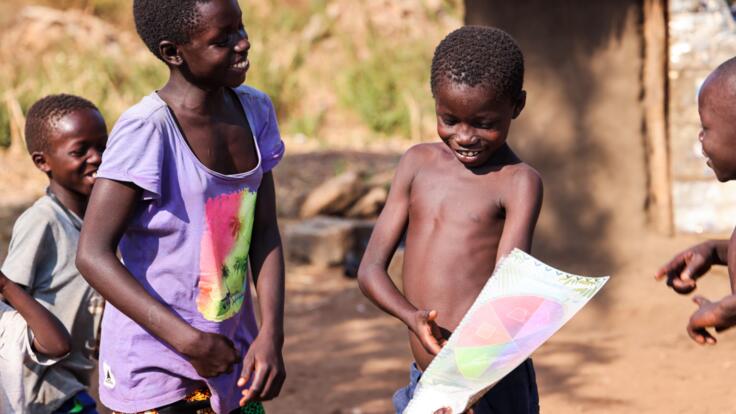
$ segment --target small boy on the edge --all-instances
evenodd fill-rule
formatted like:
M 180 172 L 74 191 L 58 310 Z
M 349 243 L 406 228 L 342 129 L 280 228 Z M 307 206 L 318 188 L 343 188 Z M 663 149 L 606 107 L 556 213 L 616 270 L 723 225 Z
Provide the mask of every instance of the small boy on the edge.
M 687 327 L 688 333 L 693 340 L 702 345 L 716 343 L 716 339 L 708 329 L 714 327 L 717 333 L 736 325 L 736 229 L 729 240 L 710 240 L 691 247 L 678 254 L 660 269 L 655 276 L 658 280 L 666 279 L 668 285 L 681 294 L 687 294 L 696 289 L 696 280 L 707 272 L 712 265 L 727 265 L 731 284 L 732 293 L 713 303 L 702 296 L 694 296 L 693 301 L 700 307 L 691 317 Z M 700 90 L 698 98 L 698 108 L 702 128 L 699 134 L 703 154 L 707 157 L 707 165 L 712 168 L 717 178 L 721 182 L 736 180 L 736 58 L 731 58 L 716 68 L 706 79 Z
M 69 334 L 57 318 L 56 318 L 22 289 L 0 273 L 0 297 L 8 302 L 11 306 L 0 300 L 0 368 L 0 413 L 24 413 L 26 409 L 23 375 L 23 365 L 28 360 L 40 365 L 51 365 L 69 352 L 70 346 Z
M 410 384 L 396 392 L 392 400 L 397 413 L 401 413 L 409 402 L 420 376 L 465 314 L 489 278 L 499 260 L 515 248 L 529 252 L 542 200 L 542 182 L 539 173 L 518 158 L 506 142 L 511 120 L 516 118 L 525 106 L 526 94 L 523 88 L 524 65 L 522 52 L 510 35 L 496 28 L 469 26 L 453 31 L 437 46 L 431 66 L 431 89 L 435 100 L 438 133 L 443 142 L 417 145 L 408 150 L 400 161 L 386 205 L 377 222 L 359 270 L 359 283 L 363 292 L 380 307 L 406 324 L 410 332 L 410 345 L 416 363 L 411 366 Z M 473 408 L 475 414 L 538 413 L 539 407 L 535 376 L 531 360 L 527 360 L 490 390 Z M 403 295 L 392 282 L 387 273 L 387 265 L 405 231 L 406 236 L 403 272 Z
M 94 359 L 103 300 L 87 283 L 75 266 L 76 251 L 84 214 L 107 139 L 107 130 L 103 117 L 94 104 L 77 96 L 62 94 L 43 97 L 28 110 L 25 131 L 27 148 L 36 167 L 49 177 L 49 185 L 45 195 L 38 200 L 19 217 L 14 226 L 7 256 L 1 270 L 9 279 L 22 286 L 38 301 L 60 320 L 71 336 L 71 350 L 68 357 L 53 365 L 26 364 L 23 375 L 27 413 L 96 413 L 95 402 L 87 392 L 92 371 L 96 367 Z

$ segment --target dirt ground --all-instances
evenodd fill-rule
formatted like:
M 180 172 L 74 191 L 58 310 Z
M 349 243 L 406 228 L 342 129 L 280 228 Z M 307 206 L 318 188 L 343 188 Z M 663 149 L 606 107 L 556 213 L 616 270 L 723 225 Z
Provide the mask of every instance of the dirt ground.
M 703 238 L 693 236 L 663 237 L 654 234 L 642 226 L 609 226 L 597 241 L 589 233 L 576 240 L 573 231 L 561 234 L 568 238 L 559 243 L 542 227 L 535 254 L 554 266 L 581 273 L 611 275 L 612 279 L 602 292 L 564 328 L 534 354 L 543 413 L 719 413 L 736 412 L 736 397 L 729 383 L 736 368 L 736 331 L 719 335 L 720 343 L 712 347 L 701 347 L 690 341 L 684 330 L 687 319 L 694 308 L 687 297 L 678 296 L 654 281 L 652 276 L 657 267 L 677 251 Z M 285 350 L 288 378 L 280 397 L 266 406 L 269 413 L 323 413 L 332 414 L 391 413 L 390 398 L 394 390 L 405 384 L 410 357 L 405 328 L 397 321 L 380 312 L 361 295 L 354 280 L 343 277 L 341 269 L 323 270 L 303 266 L 287 265 L 286 345 Z M 370 166 L 377 170 L 390 168 L 397 154 L 365 155 L 332 153 L 295 156 L 282 163 L 277 180 L 285 204 L 299 203 L 298 187 L 308 188 L 325 176 L 348 167 Z M 6 203 L 0 210 L 0 257 L 4 257 L 11 223 L 28 203 Z M 702 281 L 698 292 L 712 298 L 719 298 L 728 292 L 727 274 L 721 269 Z
M 654 270 L 675 252 L 700 239 L 693 237 L 663 238 L 644 231 L 633 239 L 638 243 L 619 247 L 626 264 L 611 270 L 612 279 L 599 296 L 533 355 L 539 386 L 542 411 L 548 413 L 719 413 L 736 412 L 736 400 L 730 381 L 736 368 L 736 334 L 729 332 L 719 336 L 720 344 L 712 347 L 702 347 L 690 341 L 684 329 L 687 319 L 694 307 L 686 297 L 678 296 L 653 280 Z M 354 281 L 343 278 L 339 271 L 326 272 L 302 267 L 290 267 L 288 273 L 286 358 L 289 378 L 279 399 L 268 404 L 267 409 L 276 413 L 391 413 L 390 398 L 394 390 L 405 384 L 410 357 L 404 327 L 372 306 L 360 293 Z M 718 299 L 729 291 L 726 273 L 722 270 L 713 273 L 701 282 L 699 293 Z M 585 260 L 570 252 L 571 257 L 585 265 Z

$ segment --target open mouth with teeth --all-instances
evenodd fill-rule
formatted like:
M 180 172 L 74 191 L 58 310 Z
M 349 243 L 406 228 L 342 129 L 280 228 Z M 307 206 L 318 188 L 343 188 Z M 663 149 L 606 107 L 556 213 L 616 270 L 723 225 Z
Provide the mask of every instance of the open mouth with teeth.
M 478 161 L 479 157 L 483 151 L 481 150 L 475 150 L 455 149 L 454 151 L 457 157 L 461 162 L 466 163 L 473 163 Z
M 480 155 L 480 151 L 459 150 L 458 150 L 455 152 L 462 156 L 467 157 L 471 157 L 469 158 L 476 157 L 479 153 Z
M 232 65 L 231 67 L 236 70 L 239 71 L 246 71 L 249 67 L 249 62 L 246 58 L 245 60 L 239 62 Z

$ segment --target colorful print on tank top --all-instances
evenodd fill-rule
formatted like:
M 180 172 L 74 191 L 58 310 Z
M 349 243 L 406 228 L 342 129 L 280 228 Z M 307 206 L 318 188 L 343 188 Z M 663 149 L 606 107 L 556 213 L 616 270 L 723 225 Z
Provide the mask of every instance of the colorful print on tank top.
M 248 257 L 254 218 L 254 213 L 257 193 L 246 190 L 239 193 L 224 194 L 207 200 L 205 208 L 205 226 L 201 242 L 200 263 L 199 294 L 197 298 L 197 308 L 204 318 L 211 321 L 223 321 L 237 314 L 243 303 L 247 289 Z

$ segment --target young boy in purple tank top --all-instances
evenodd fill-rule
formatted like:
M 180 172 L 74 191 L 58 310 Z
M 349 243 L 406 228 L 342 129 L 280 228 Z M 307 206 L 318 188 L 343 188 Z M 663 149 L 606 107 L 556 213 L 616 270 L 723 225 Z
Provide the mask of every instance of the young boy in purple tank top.
M 152 410 L 181 413 L 207 410 L 222 413 L 262 410 L 258 402 L 278 396 L 285 376 L 282 354 L 284 285 L 283 255 L 276 217 L 274 184 L 271 172 L 284 153 L 273 106 L 265 94 L 242 84 L 249 65 L 247 57 L 250 46 L 238 4 L 235 0 L 135 0 L 133 8 L 137 30 L 148 47 L 171 70 L 167 84 L 125 112 L 113 128 L 89 205 L 77 259 L 79 270 L 108 301 L 103 321 L 100 357 L 100 395 L 103 403 L 117 412 L 132 413 Z M 257 292 L 261 321 L 257 328 L 248 282 L 249 269 Z M 193 402 L 198 394 L 207 397 L 204 402 Z M 123 262 L 115 257 L 118 248 Z

